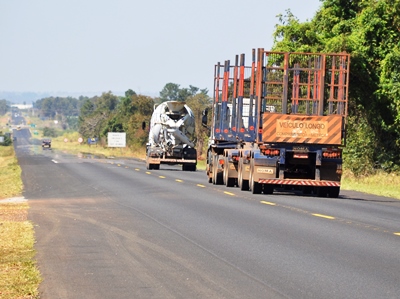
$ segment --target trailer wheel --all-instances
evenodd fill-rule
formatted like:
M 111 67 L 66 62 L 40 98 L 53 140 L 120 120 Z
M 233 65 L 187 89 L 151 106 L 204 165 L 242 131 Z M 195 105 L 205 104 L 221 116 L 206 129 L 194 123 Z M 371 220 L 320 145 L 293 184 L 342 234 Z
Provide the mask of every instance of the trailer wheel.
M 328 192 L 328 197 L 333 198 L 337 198 L 339 195 L 340 191 L 340 187 L 329 187 Z
M 302 190 L 304 195 L 310 195 L 312 192 L 313 188 L 309 186 L 304 186 Z
M 239 161 L 238 172 L 238 185 L 240 189 L 240 190 L 244 191 L 248 191 L 249 189 L 249 181 L 243 179 L 243 172 L 242 174 L 243 169 L 243 165 L 242 161 Z
M 243 180 L 242 178 L 242 184 L 241 182 L 240 190 L 244 191 L 248 191 L 249 189 L 249 181 L 247 180 Z
M 235 183 L 235 179 L 234 178 L 230 178 L 229 175 L 229 171 L 226 167 L 225 165 L 227 165 L 228 164 L 224 164 L 225 167 L 224 169 L 223 176 L 223 184 L 227 187 L 234 187 Z
M 264 189 L 264 194 L 273 194 L 274 189 L 274 185 L 270 184 L 264 184 L 263 191 Z
M 196 171 L 196 164 L 183 164 L 182 166 L 182 170 L 185 171 Z
M 229 178 L 228 176 L 226 183 L 226 187 L 234 187 L 235 183 L 235 179 L 233 178 Z
M 223 184 L 223 176 L 222 178 L 223 173 L 218 173 L 218 163 L 219 163 L 218 159 L 218 155 L 214 155 L 213 158 L 213 165 L 212 174 L 213 176 L 212 183 L 216 185 L 220 185 Z
M 317 187 L 316 192 L 317 196 L 320 197 L 326 197 L 328 193 L 328 188 L 326 187 Z
M 147 169 L 150 170 L 159 170 L 160 168 L 160 164 L 148 164 Z
M 262 185 L 257 182 L 255 182 L 252 174 L 251 173 L 250 182 L 250 189 L 253 195 L 254 194 L 261 194 L 262 189 Z

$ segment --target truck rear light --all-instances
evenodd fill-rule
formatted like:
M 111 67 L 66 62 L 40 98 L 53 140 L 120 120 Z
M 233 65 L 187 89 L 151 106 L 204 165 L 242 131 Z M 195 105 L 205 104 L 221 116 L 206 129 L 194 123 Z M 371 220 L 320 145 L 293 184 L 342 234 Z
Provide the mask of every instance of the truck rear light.
M 224 165 L 224 160 L 222 159 L 220 159 L 219 162 L 220 165 Z
M 265 155 L 270 156 L 279 156 L 280 154 L 280 150 L 274 149 L 267 149 L 262 151 Z
M 323 158 L 331 159 L 334 159 L 341 158 L 341 152 L 336 150 L 326 150 L 325 152 L 324 150 L 322 154 Z

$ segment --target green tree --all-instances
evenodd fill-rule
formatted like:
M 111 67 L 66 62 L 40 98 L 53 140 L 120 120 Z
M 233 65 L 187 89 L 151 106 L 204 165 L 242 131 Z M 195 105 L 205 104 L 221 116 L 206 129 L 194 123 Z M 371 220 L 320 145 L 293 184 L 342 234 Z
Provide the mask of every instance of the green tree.
M 6 114 L 7 110 L 8 112 L 8 108 L 7 101 L 6 100 L 0 100 L 0 115 L 2 115 Z
M 179 84 L 171 83 L 167 83 L 164 87 L 160 92 L 160 98 L 161 102 L 170 101 L 180 101 L 179 91 L 180 92 Z
M 197 94 L 202 94 L 207 95 L 208 91 L 207 89 L 201 89 L 197 87 L 190 85 L 189 84 L 189 88 L 180 88 L 180 84 L 171 83 L 167 83 L 164 87 L 160 93 L 160 100 L 161 102 L 170 101 L 178 101 L 183 102 Z
M 283 16 L 279 16 L 280 23 L 275 27 L 273 50 L 279 51 L 316 52 L 340 52 L 345 51 L 351 54 L 349 98 L 348 148 L 346 150 L 345 165 L 354 172 L 358 174 L 366 174 L 372 172 L 377 166 L 389 171 L 400 170 L 400 109 L 399 96 L 400 72 L 396 67 L 400 59 L 399 51 L 400 1 L 384 0 L 324 0 L 320 9 L 312 20 L 302 23 L 289 11 Z M 365 165 L 361 171 L 355 165 Z M 370 140 L 367 148 L 365 140 Z M 356 156 L 355 153 L 364 153 Z

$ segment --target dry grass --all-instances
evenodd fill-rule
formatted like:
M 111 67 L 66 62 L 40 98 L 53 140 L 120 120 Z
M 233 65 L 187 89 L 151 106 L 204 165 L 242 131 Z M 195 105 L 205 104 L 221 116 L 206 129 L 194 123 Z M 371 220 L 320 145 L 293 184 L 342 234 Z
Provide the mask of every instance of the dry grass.
M 28 299 L 39 298 L 38 287 L 41 280 L 39 271 L 34 260 L 35 252 L 33 248 L 35 242 L 32 224 L 27 219 L 27 215 L 28 203 L 2 203 L 0 206 L 0 299 Z
M 14 149 L 12 146 L 0 146 L 0 199 L 5 198 L 16 196 L 22 193 L 22 189 L 23 187 L 21 177 L 21 169 L 15 156 Z
M 34 248 L 34 232 L 32 224 L 27 219 L 27 212 L 29 207 L 27 203 L 0 203 L 0 299 L 28 299 L 39 298 L 38 292 L 38 288 L 40 281 L 40 274 L 33 259 L 35 254 Z M 15 156 L 14 148 L 11 146 L 0 146 L 0 199 L 12 197 L 20 195 L 22 191 L 21 169 Z
M 376 195 L 400 199 L 400 176 L 395 174 L 390 174 L 383 172 L 378 172 L 374 175 L 367 176 L 363 177 L 355 177 L 350 172 L 345 172 L 342 178 L 342 189 L 349 190 L 353 190 Z

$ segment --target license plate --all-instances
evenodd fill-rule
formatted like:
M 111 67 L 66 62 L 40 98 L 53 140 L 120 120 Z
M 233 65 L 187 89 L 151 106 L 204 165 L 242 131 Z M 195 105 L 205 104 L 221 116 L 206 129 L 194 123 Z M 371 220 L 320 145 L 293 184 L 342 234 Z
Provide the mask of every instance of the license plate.
M 307 159 L 308 158 L 308 154 L 294 154 L 293 157 L 296 158 L 303 159 Z
M 257 173 L 273 174 L 274 174 L 274 169 L 272 168 L 257 168 Z

